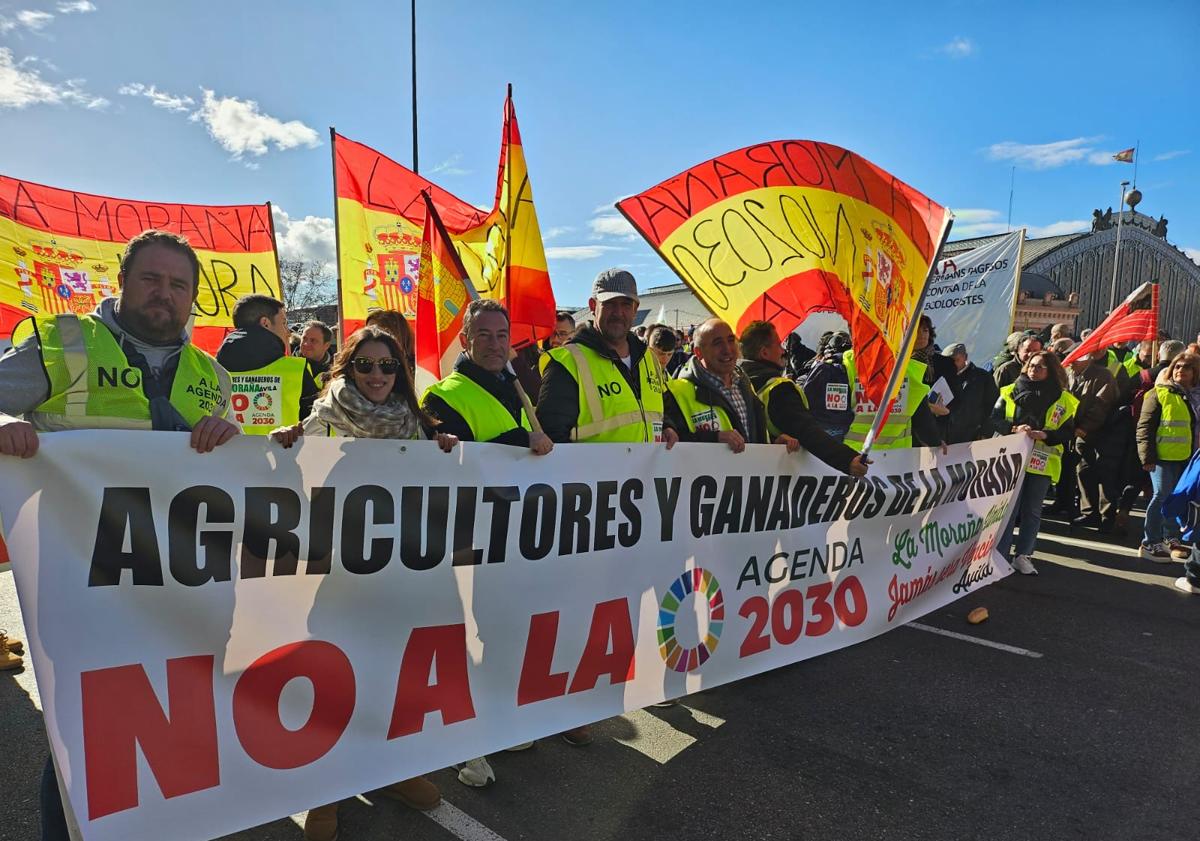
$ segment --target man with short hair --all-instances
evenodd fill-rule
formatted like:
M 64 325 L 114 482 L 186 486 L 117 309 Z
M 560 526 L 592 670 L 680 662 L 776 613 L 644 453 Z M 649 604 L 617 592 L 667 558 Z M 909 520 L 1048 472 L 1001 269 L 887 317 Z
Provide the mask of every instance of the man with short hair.
M 438 431 L 458 436 L 459 440 L 498 443 L 529 448 L 534 454 L 543 455 L 551 451 L 553 444 L 544 432 L 533 431 L 518 390 L 516 377 L 508 368 L 510 346 L 510 319 L 506 308 L 496 300 L 477 299 L 467 305 L 459 338 L 464 350 L 457 359 L 452 373 L 426 390 L 422 398 L 423 408 L 442 422 Z
M 328 370 L 333 356 L 333 332 L 331 328 L 319 320 L 311 320 L 303 326 L 299 347 L 299 355 L 307 360 L 309 369 L 318 385 L 322 384 L 324 376 Z
M 283 302 L 264 294 L 251 294 L 239 298 L 233 307 L 232 316 L 235 329 L 226 336 L 216 355 L 217 359 L 233 376 L 234 394 L 234 416 L 244 433 L 266 435 L 280 426 L 292 426 L 307 417 L 320 390 L 305 358 L 288 356 L 290 332 Z
M 677 350 L 677 341 L 675 333 L 672 329 L 663 325 L 657 325 L 651 329 L 647 338 L 647 342 L 650 352 L 654 354 L 663 370 L 671 375 L 670 364 Z
M 1043 349 L 1043 345 L 1039 337 L 1033 334 L 1025 334 L 1018 341 L 1014 358 L 994 370 L 994 379 L 998 389 L 1014 383 L 1020 374 L 1029 358 Z
M 1070 324 L 1066 323 L 1055 323 L 1051 328 L 1049 337 L 1051 342 L 1065 338 L 1072 339 L 1072 328 Z
M 785 435 L 797 440 L 802 447 L 836 470 L 855 476 L 866 475 L 868 462 L 862 455 L 826 433 L 812 415 L 805 394 L 796 383 L 784 375 L 785 350 L 774 325 L 766 321 L 755 321 L 746 326 L 739 338 L 741 358 L 737 366 L 748 378 L 759 399 L 764 404 L 769 437 L 775 438 Z
M 954 343 L 943 350 L 940 355 L 953 361 L 962 393 L 950 404 L 947 443 L 961 443 L 985 439 L 992 436 L 991 412 L 999 398 L 999 390 L 992 377 L 969 360 L 966 344 Z
M 231 391 L 229 375 L 212 357 L 192 344 L 186 329 L 199 286 L 199 261 L 185 238 L 167 232 L 149 230 L 130 240 L 121 259 L 118 297 L 103 299 L 91 315 L 43 314 L 21 321 L 13 332 L 13 345 L 0 359 L 0 456 L 31 458 L 37 453 L 41 433 L 75 429 L 134 429 L 190 432 L 190 447 L 205 454 L 239 434 L 237 425 L 228 420 Z M 67 841 L 69 832 L 52 761 L 46 760 L 40 794 L 43 841 Z
M 559 309 L 556 313 L 555 329 L 551 336 L 546 339 L 544 349 L 549 350 L 554 348 L 561 347 L 567 343 L 575 332 L 576 326 L 574 318 L 571 312 Z
M 1106 532 L 1111 532 L 1115 526 L 1117 509 L 1122 489 L 1118 482 L 1119 465 L 1106 458 L 1105 433 L 1118 402 L 1119 392 L 1115 377 L 1101 362 L 1105 358 L 1104 351 L 1079 357 L 1069 365 L 1069 391 L 1080 401 L 1075 413 L 1076 446 L 1078 453 L 1078 483 L 1081 496 L 1080 515 L 1071 521 L 1074 527 L 1102 528 Z M 1101 487 L 1106 501 L 1102 517 L 1101 506 Z

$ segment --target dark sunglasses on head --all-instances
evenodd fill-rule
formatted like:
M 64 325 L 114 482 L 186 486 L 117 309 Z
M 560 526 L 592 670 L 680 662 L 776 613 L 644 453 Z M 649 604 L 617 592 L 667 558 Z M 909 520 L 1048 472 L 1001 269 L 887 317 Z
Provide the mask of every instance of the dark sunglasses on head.
M 377 364 L 381 372 L 385 375 L 394 375 L 399 369 L 400 361 L 394 358 L 385 358 L 377 360 L 364 357 L 356 357 L 351 360 L 353 368 L 357 373 L 365 375 L 371 373 Z

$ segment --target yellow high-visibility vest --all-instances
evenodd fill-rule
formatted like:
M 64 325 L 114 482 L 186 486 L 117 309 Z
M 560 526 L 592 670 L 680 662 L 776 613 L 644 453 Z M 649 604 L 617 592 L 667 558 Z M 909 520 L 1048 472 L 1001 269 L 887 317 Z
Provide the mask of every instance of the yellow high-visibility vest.
M 1061 464 L 1064 445 L 1050 445 L 1043 441 L 1035 441 L 1033 450 L 1026 468 L 1027 472 L 1050 477 L 1053 482 L 1057 483 L 1061 475 Z M 1056 430 L 1073 417 L 1079 404 L 1079 400 L 1065 389 L 1056 401 L 1048 407 L 1043 430 L 1048 431 Z M 1001 388 L 1000 394 L 1005 406 L 1005 418 L 1010 422 L 1015 419 L 1016 403 L 1012 395 L 1016 383 Z
M 873 449 L 895 449 L 912 447 L 912 418 L 921 402 L 926 399 L 931 389 L 923 381 L 927 366 L 920 361 L 909 359 L 904 379 L 895 399 L 896 404 L 879 431 L 873 445 Z M 854 394 L 854 417 L 843 442 L 861 453 L 876 414 L 876 406 L 867 399 L 858 380 L 853 349 L 842 354 L 849 382 Z
M 474 440 L 480 442 L 492 440 L 518 427 L 516 420 L 505 406 L 483 387 L 467 376 L 455 371 L 441 381 L 428 387 L 421 398 L 423 407 L 431 394 L 436 395 L 462 416 L 472 432 Z M 522 406 L 519 427 L 531 431 L 531 425 Z
M 648 351 L 642 356 L 635 374 L 639 378 L 641 395 L 640 400 L 632 391 L 618 367 L 621 363 L 606 357 L 579 343 L 573 342 L 562 347 L 549 350 L 548 355 L 563 366 L 574 378 L 579 388 L 579 414 L 576 428 L 572 432 L 572 440 L 580 442 L 654 442 L 662 440 L 663 399 L 667 381 L 654 355 Z
M 1193 453 L 1194 435 L 1192 416 L 1186 402 L 1187 398 L 1166 386 L 1157 384 L 1155 391 L 1161 408 L 1161 412 L 1156 439 L 1156 456 L 1159 461 L 1187 461 Z
M 300 421 L 300 400 L 305 373 L 308 369 L 307 359 L 296 356 L 285 356 L 268 365 L 254 370 L 231 373 L 234 421 L 240 425 L 245 434 L 264 435 L 281 426 L 292 426 Z

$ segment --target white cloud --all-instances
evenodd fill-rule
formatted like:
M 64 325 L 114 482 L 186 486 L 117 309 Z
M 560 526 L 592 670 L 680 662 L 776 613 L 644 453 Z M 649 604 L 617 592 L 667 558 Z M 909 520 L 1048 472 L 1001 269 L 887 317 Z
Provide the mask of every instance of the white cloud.
M 1028 236 L 1033 238 L 1057 236 L 1063 234 L 1084 232 L 1088 230 L 1092 224 L 1092 220 L 1062 220 L 1043 226 L 1028 226 Z
M 11 50 L 0 46 L 0 109 L 20 109 L 39 104 L 62 105 L 78 105 L 90 109 L 105 108 L 109 103 L 107 99 L 89 93 L 81 88 L 82 80 L 68 80 L 62 83 L 56 83 L 43 79 L 38 70 L 30 66 L 34 59 L 28 59 L 15 63 Z
M 595 217 L 589 221 L 589 227 L 594 238 L 613 237 L 625 240 L 636 240 L 640 236 L 625 217 L 614 214 Z
M 433 166 L 432 173 L 453 176 L 462 176 L 470 174 L 470 170 L 464 169 L 458 165 L 462 158 L 462 153 L 455 153 L 447 159 Z
M 150 100 L 153 106 L 177 113 L 189 113 L 196 102 L 190 96 L 178 96 L 159 90 L 153 85 L 147 85 L 140 83 L 130 83 L 118 89 L 119 94 L 131 96 L 142 96 Z
M 586 260 L 598 258 L 607 253 L 625 250 L 617 246 L 593 245 L 584 245 L 582 246 L 566 246 L 545 248 L 547 259 L 568 260 Z
M 1182 250 L 1192 261 L 1200 265 L 1200 248 L 1192 247 L 1184 247 Z
M 570 226 L 557 226 L 546 229 L 543 233 L 542 236 L 543 241 L 550 240 L 571 232 L 575 229 Z
M 20 28 L 33 32 L 40 31 L 53 22 L 54 15 L 46 12 L 26 9 L 18 11 L 14 17 L 0 17 L 0 34 L 4 34 Z
M 1155 161 L 1165 161 L 1180 157 L 1189 154 L 1191 150 L 1173 150 L 1157 155 L 1152 159 Z
M 615 210 L 615 205 L 622 200 L 629 197 L 629 195 L 621 195 L 606 204 L 599 205 L 593 209 L 593 215 L 600 214 L 612 214 Z
M 336 258 L 335 233 L 334 222 L 330 217 L 307 216 L 293 220 L 282 208 L 272 205 L 272 212 L 275 229 L 277 246 L 281 260 L 302 260 L 320 263 L 332 272 Z
M 1073 139 L 1041 144 L 1022 144 L 1009 141 L 994 144 L 988 148 L 988 155 L 994 160 L 1004 160 L 1035 169 L 1047 169 L 1086 159 L 1093 163 L 1111 163 L 1111 157 L 1104 161 L 1097 160 L 1101 156 L 1114 154 L 1099 152 L 1091 145 L 1100 138 L 1079 137 Z
M 97 7 L 93 3 L 88 0 L 64 0 L 58 3 L 56 7 L 58 12 L 64 14 L 81 13 L 87 13 L 95 11 Z
M 964 58 L 976 53 L 976 47 L 972 40 L 963 36 L 956 36 L 939 48 L 940 52 L 952 58 Z
M 1033 238 L 1046 237 L 1085 231 L 1090 229 L 1091 220 L 1064 220 L 1041 226 L 1015 223 L 1010 227 L 1004 220 L 1000 211 L 988 209 L 968 209 L 954 209 L 955 219 L 951 234 L 954 239 L 963 239 L 996 235 L 1026 227 L 1028 236 Z
M 257 156 L 265 155 L 271 143 L 280 151 L 302 146 L 314 148 L 320 144 L 319 135 L 314 129 L 297 120 L 285 122 L 261 112 L 258 103 L 252 100 L 242 100 L 235 97 L 217 97 L 212 90 L 203 89 L 203 103 L 190 119 L 206 124 L 210 136 L 238 160 L 247 153 Z

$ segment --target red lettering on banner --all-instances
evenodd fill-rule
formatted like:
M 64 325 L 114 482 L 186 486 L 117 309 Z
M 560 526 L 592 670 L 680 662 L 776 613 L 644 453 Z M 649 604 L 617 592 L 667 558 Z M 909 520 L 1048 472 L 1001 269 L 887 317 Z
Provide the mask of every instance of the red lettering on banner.
M 138 806 L 137 750 L 139 746 L 165 798 L 170 798 L 219 786 L 218 746 L 213 689 L 213 655 L 168 659 L 166 666 L 169 717 L 165 713 L 141 664 L 89 671 L 81 674 L 81 694 L 88 815 L 90 820 Z
M 594 611 L 587 641 L 570 688 L 571 693 L 586 691 L 595 687 L 600 676 L 608 674 L 612 685 L 626 682 L 634 677 L 634 637 L 627 599 L 621 598 L 597 604 Z
M 281 646 L 256 659 L 238 679 L 233 695 L 233 719 L 238 738 L 247 755 L 262 766 L 277 769 L 291 769 L 309 764 L 327 753 L 336 743 L 348 725 L 354 708 L 356 692 L 353 669 L 347 657 L 337 646 L 324 641 L 308 640 Z M 292 679 L 308 678 L 313 688 L 312 710 L 307 722 L 297 730 L 287 729 L 279 719 L 279 699 L 284 688 Z
M 461 624 L 415 628 L 410 635 L 401 664 L 392 716 L 387 736 L 388 740 L 421 732 L 427 712 L 441 711 L 443 726 L 476 717 L 468 679 L 465 625 Z M 437 683 L 430 682 L 436 660 Z
M 567 689 L 568 672 L 551 673 L 553 657 L 556 646 L 559 612 L 535 614 L 531 618 L 525 653 L 518 687 L 517 702 L 519 706 L 564 695 Z

